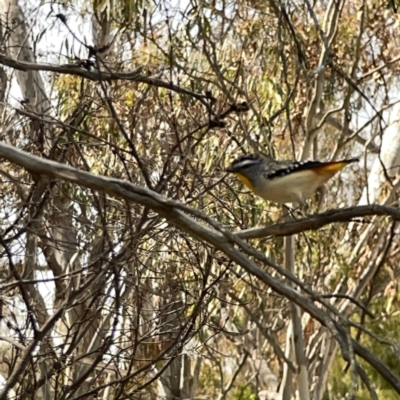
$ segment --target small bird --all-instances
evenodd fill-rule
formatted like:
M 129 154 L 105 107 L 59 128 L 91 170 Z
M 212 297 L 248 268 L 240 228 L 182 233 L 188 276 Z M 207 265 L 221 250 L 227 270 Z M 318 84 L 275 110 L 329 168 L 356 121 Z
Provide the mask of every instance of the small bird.
M 251 154 L 236 159 L 225 171 L 233 173 L 249 188 L 257 195 L 266 200 L 281 204 L 290 203 L 298 203 L 304 206 L 305 200 L 313 196 L 318 189 L 322 187 L 327 181 L 348 164 L 359 161 L 355 158 L 329 162 L 313 161 L 279 161 Z

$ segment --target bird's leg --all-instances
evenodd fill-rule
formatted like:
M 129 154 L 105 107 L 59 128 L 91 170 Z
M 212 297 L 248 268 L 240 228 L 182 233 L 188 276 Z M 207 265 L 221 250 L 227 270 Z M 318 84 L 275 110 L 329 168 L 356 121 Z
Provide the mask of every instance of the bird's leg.
M 299 194 L 297 197 L 298 198 L 297 202 L 290 203 L 290 206 L 286 204 L 281 205 L 284 206 L 282 207 L 283 213 L 282 217 L 284 221 L 291 220 L 296 220 L 300 218 L 302 218 L 306 215 L 302 210 L 306 209 L 307 204 L 304 200 Z
M 326 192 L 326 188 L 324 184 L 323 186 L 322 186 L 318 188 L 316 193 L 318 193 L 318 203 L 316 213 L 319 213 L 321 209 L 322 205 L 323 204 Z
M 307 203 L 300 194 L 297 197 L 297 203 L 293 203 L 294 206 L 292 216 L 293 219 L 304 218 L 307 214 Z M 294 214 L 295 213 L 297 214 L 297 218 L 296 217 Z
M 286 209 L 287 214 L 292 218 L 290 219 L 296 220 L 300 217 L 301 218 L 304 216 L 301 209 L 302 207 L 301 205 L 295 204 L 295 206 L 293 207 L 291 207 L 285 204 L 285 205 L 282 206 Z

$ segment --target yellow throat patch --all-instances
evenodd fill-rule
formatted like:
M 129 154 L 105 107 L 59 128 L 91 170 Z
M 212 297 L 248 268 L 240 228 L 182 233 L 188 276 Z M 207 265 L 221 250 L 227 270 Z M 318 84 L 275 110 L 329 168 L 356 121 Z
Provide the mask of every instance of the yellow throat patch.
M 237 172 L 233 173 L 240 179 L 240 181 L 250 189 L 253 191 L 254 191 L 254 187 L 250 180 L 245 176 Z

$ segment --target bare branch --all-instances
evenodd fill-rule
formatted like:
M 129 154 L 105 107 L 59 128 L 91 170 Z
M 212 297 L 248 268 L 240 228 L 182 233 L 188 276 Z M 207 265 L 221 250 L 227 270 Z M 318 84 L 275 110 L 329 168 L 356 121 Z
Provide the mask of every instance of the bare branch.
M 21 71 L 47 71 L 57 73 L 77 76 L 94 81 L 110 81 L 121 80 L 139 82 L 158 87 L 162 87 L 174 91 L 174 92 L 194 97 L 208 107 L 207 96 L 197 93 L 191 91 L 174 84 L 159 79 L 141 75 L 142 68 L 139 68 L 135 71 L 123 73 L 119 72 L 95 71 L 90 71 L 74 64 L 69 64 L 57 65 L 45 63 L 35 63 L 16 60 L 0 53 L 0 63 L 8 67 Z
M 373 205 L 355 206 L 347 208 L 332 210 L 319 214 L 312 215 L 303 219 L 283 223 L 259 228 L 250 228 L 236 233 L 236 235 L 242 239 L 253 239 L 271 236 L 282 236 L 299 233 L 308 230 L 317 230 L 328 224 L 340 222 L 346 222 L 368 216 L 388 216 L 396 221 L 400 221 L 400 210 L 394 207 L 371 204 Z M 364 223 L 369 222 L 361 219 L 357 222 Z

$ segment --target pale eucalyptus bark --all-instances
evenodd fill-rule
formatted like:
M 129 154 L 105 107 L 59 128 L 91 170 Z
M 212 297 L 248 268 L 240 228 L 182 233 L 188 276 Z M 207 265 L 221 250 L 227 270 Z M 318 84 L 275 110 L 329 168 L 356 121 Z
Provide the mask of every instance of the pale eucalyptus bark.
M 9 37 L 8 49 L 11 56 L 16 59 L 32 62 L 36 61 L 30 45 L 29 30 L 27 26 L 23 12 L 17 0 L 0 0 L 1 18 L 13 27 L 12 33 Z M 48 113 L 52 107 L 47 97 L 44 83 L 40 74 L 38 71 L 25 72 L 21 71 L 16 71 L 16 77 L 24 99 L 27 103 L 27 107 L 33 111 L 40 114 Z M 41 213 L 39 219 L 33 222 L 32 227 L 32 231 L 28 232 L 26 237 L 25 260 L 25 267 L 23 279 L 35 279 L 35 272 L 38 262 L 37 258 L 38 254 L 38 238 L 34 231 L 40 231 L 43 221 L 44 213 Z M 32 301 L 35 305 L 36 317 L 40 327 L 44 326 L 49 317 L 47 310 L 46 303 L 35 284 L 29 284 L 28 288 Z M 37 204 L 39 204 L 49 182 L 46 177 L 38 182 L 32 199 Z M 51 400 L 51 387 L 47 379 L 40 392 L 43 399 Z M 51 131 L 45 130 L 46 134 L 42 137 L 36 139 L 40 141 L 44 146 L 51 147 L 52 139 Z M 47 376 L 49 369 L 45 362 L 40 362 L 40 368 L 39 379 Z M 51 338 L 50 345 L 42 344 L 42 350 L 46 352 L 52 349 Z M 32 217 L 35 212 L 30 212 Z
M 0 7 L 2 19 L 12 26 L 12 33 L 9 39 L 8 51 L 11 57 L 17 60 L 32 62 L 36 62 L 35 56 L 32 50 L 31 43 L 28 32 L 30 31 L 27 25 L 24 14 L 17 0 L 0 0 Z M 29 71 L 31 72 L 16 71 L 15 74 L 22 93 L 25 100 L 29 101 L 29 108 L 41 114 L 45 114 L 51 112 L 51 104 L 48 98 L 43 80 L 39 71 Z M 49 144 L 51 145 L 52 138 L 48 136 Z
M 290 328 L 287 329 L 286 348 L 285 354 L 287 358 L 296 360 L 298 370 L 296 375 L 297 387 L 300 400 L 310 400 L 310 393 L 308 371 L 308 362 L 304 352 L 304 345 L 302 323 L 301 314 L 301 310 L 296 304 L 292 303 L 291 308 Z M 294 273 L 295 263 L 294 242 L 295 238 L 292 234 L 291 236 L 284 236 L 285 267 L 289 272 Z M 290 400 L 295 389 L 292 385 L 292 373 L 287 363 L 285 363 L 281 389 L 282 400 Z
M 335 38 L 338 31 L 341 10 L 345 2 L 331 0 L 328 5 L 324 17 L 323 23 L 320 24 L 314 12 L 309 0 L 304 0 L 312 21 L 319 34 L 321 42 L 322 48 L 318 66 L 310 77 L 314 82 L 306 115 L 306 136 L 301 153 L 300 159 L 304 160 L 310 157 L 313 147 L 318 142 L 317 137 L 321 128 L 317 120 L 317 116 L 321 107 L 325 82 L 325 71 L 329 64 L 332 56 L 332 51 L 331 46 Z
M 387 205 L 393 200 L 393 196 L 395 193 L 394 188 L 390 188 L 388 193 L 382 199 L 382 192 L 387 192 L 387 187 L 397 183 L 394 180 L 398 173 L 400 166 L 400 140 L 399 136 L 400 123 L 398 119 L 400 118 L 400 107 L 395 107 L 391 113 L 396 116 L 396 120 L 386 129 L 382 137 L 382 141 L 379 155 L 374 161 L 370 172 L 368 176 L 367 184 L 364 188 L 361 199 L 359 201 L 358 205 L 380 203 L 384 200 Z

